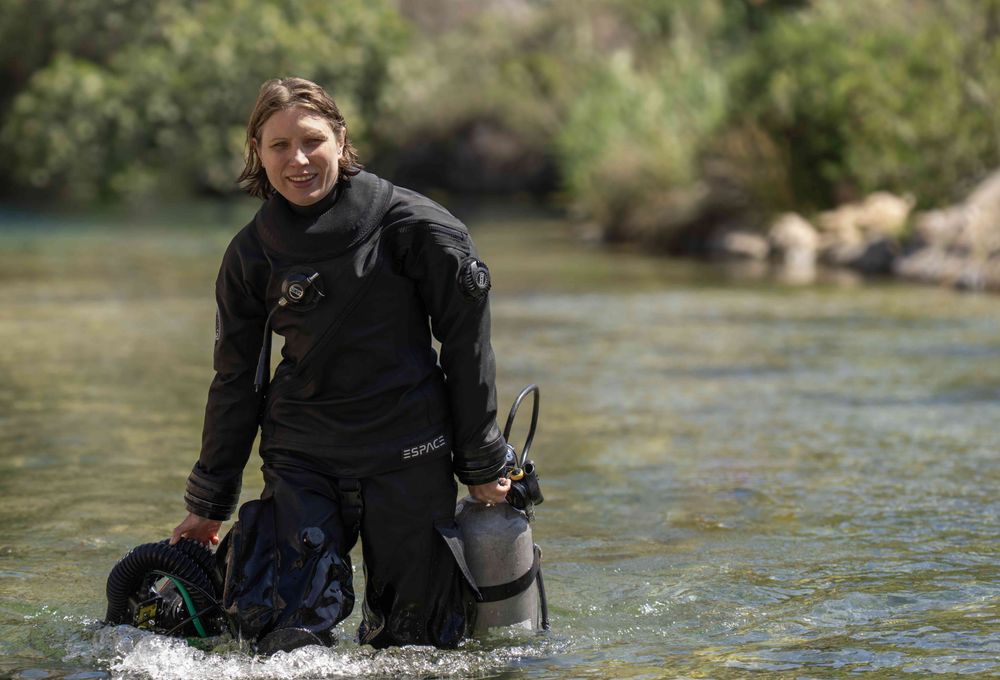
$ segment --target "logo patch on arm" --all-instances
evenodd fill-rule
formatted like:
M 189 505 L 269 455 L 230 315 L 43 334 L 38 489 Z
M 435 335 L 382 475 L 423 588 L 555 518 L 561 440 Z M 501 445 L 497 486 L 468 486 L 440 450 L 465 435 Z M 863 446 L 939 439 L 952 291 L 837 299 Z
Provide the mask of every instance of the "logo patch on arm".
M 489 271 L 485 263 L 471 256 L 462 262 L 458 276 L 458 286 L 465 297 L 471 300 L 481 300 L 487 295 L 491 288 L 491 279 Z
M 421 457 L 430 453 L 438 450 L 447 445 L 447 440 L 443 434 L 427 442 L 407 448 L 402 450 L 402 459 L 406 461 Z

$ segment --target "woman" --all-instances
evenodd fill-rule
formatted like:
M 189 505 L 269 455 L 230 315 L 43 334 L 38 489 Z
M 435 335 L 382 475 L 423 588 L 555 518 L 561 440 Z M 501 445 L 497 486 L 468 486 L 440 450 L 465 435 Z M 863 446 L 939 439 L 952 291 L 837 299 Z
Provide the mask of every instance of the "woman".
M 506 445 L 496 425 L 495 366 L 490 342 L 489 271 L 479 259 L 465 226 L 438 204 L 361 170 L 338 106 L 321 87 L 302 78 L 283 78 L 264 82 L 247 126 L 246 165 L 239 182 L 264 203 L 252 222 L 237 234 L 226 251 L 217 281 L 215 377 L 209 392 L 201 454 L 189 478 L 185 498 L 188 516 L 173 532 L 172 543 L 184 537 L 215 545 L 221 524 L 238 504 L 243 470 L 259 425 L 265 487 L 260 500 L 245 504 L 223 547 L 228 564 L 224 604 L 247 638 L 258 639 L 264 652 L 332 640 L 330 629 L 351 612 L 354 600 L 349 552 L 360 534 L 367 579 L 359 640 L 378 647 L 411 643 L 453 647 L 474 624 L 474 602 L 443 536 L 454 530 L 455 474 L 482 503 L 502 503 L 510 484 L 502 475 Z M 282 360 L 271 380 L 268 376 L 271 331 L 283 336 Z M 441 344 L 440 363 L 431 345 L 431 330 Z

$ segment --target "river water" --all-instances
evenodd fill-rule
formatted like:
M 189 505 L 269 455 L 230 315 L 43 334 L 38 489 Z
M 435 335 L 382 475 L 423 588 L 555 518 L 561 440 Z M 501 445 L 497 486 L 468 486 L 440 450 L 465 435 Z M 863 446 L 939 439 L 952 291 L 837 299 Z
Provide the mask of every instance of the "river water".
M 205 649 L 130 629 L 101 627 L 107 571 L 129 547 L 163 538 L 183 515 L 181 488 L 197 453 L 214 334 L 212 280 L 232 228 L 102 225 L 6 217 L 0 237 L 0 676 L 20 678 L 196 678 L 467 677 L 500 678 L 836 677 L 972 673 L 1000 676 L 1000 499 L 1000 299 L 895 283 L 865 284 L 831 281 L 803 288 L 730 277 L 713 268 L 581 246 L 559 221 L 513 215 L 469 220 L 494 277 L 493 311 L 502 410 L 528 381 L 542 386 L 542 420 L 533 449 L 546 499 L 536 510 L 535 539 L 542 546 L 553 627 L 547 634 L 501 632 L 449 652 L 415 647 L 376 653 L 351 641 L 360 613 L 347 619 L 339 646 L 256 659 L 225 640 Z M 255 497 L 261 487 L 255 454 L 248 469 L 243 500 Z M 238 226 L 245 213 L 214 221 Z

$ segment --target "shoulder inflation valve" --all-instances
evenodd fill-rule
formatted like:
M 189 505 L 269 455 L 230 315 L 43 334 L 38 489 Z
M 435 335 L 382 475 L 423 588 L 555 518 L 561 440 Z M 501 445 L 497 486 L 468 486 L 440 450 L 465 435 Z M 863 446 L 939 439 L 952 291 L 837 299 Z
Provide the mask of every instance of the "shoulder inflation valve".
M 458 276 L 458 284 L 464 296 L 471 300 L 479 300 L 485 297 L 491 289 L 491 279 L 489 271 L 485 263 L 474 257 L 469 257 L 462 262 Z

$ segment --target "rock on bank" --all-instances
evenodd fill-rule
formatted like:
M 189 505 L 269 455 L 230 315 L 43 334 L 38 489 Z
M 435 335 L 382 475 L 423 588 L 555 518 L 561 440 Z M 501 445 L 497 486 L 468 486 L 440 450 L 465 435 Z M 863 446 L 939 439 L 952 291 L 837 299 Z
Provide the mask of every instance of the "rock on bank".
M 896 274 L 908 279 L 950 285 L 966 289 L 1000 291 L 1000 170 L 977 186 L 964 201 L 956 205 L 919 214 L 915 220 L 915 247 L 906 255 L 897 259 L 893 268 Z
M 765 235 L 751 232 L 726 232 L 713 238 L 711 252 L 726 259 L 770 260 L 780 270 L 792 266 L 799 272 L 815 271 L 815 265 L 852 270 L 866 275 L 892 274 L 906 279 L 973 290 L 1000 291 L 1000 170 L 980 183 L 962 202 L 945 208 L 912 214 L 913 197 L 900 197 L 884 192 L 877 192 L 858 202 L 843 205 L 834 210 L 818 213 L 811 221 L 793 213 L 781 215 L 770 224 Z

